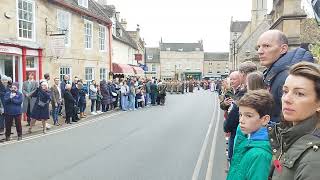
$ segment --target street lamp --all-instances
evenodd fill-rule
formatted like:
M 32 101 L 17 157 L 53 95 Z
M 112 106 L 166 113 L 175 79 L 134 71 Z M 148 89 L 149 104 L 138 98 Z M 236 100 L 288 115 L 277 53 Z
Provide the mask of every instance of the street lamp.
M 233 38 L 231 45 L 230 43 L 231 49 L 231 51 L 233 55 L 233 59 L 232 64 L 234 71 L 236 68 L 236 64 L 237 60 L 236 58 L 236 54 L 238 54 L 239 44 L 235 42 L 237 41 L 234 39 Z

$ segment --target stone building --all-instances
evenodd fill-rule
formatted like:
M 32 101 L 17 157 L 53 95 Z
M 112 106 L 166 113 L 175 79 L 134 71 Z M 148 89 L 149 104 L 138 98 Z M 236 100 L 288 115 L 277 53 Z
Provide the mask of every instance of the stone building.
M 146 57 L 145 62 L 147 66 L 148 71 L 145 72 L 147 78 L 152 79 L 160 79 L 161 74 L 160 73 L 160 51 L 159 47 L 150 47 L 146 48 Z
M 126 29 L 126 23 L 124 20 L 120 21 L 120 12 L 116 12 L 115 6 L 111 5 L 107 5 L 106 2 L 101 0 L 100 4 L 102 4 L 104 13 L 111 19 L 112 23 L 112 53 L 112 74 L 122 75 L 119 77 L 123 77 L 126 75 L 131 75 L 144 76 L 144 72 L 142 68 L 137 64 L 143 60 L 144 48 L 144 42 L 142 41 L 139 33 L 140 29 L 138 27 L 136 31 L 132 31 L 128 32 Z
M 203 72 L 203 61 L 204 57 L 203 44 L 201 40 L 197 43 L 166 43 L 160 42 L 160 64 L 161 68 L 160 72 L 161 76 L 161 79 L 169 80 L 176 79 L 182 80 L 187 79 L 201 79 Z
M 251 21 L 244 23 L 235 22 L 231 21 L 230 40 L 230 58 L 232 69 L 236 70 L 240 62 L 249 60 L 254 61 L 258 64 L 257 54 L 255 49 L 257 41 L 260 35 L 264 32 L 270 28 L 270 23 L 267 17 L 267 0 L 259 0 L 261 1 L 252 0 Z M 234 30 L 236 26 L 242 27 L 237 29 L 239 29 L 240 33 Z
M 72 77 L 76 75 L 87 81 L 94 79 L 104 79 L 110 66 L 110 30 L 112 23 L 110 19 L 101 11 L 101 6 L 93 0 L 84 0 L 80 1 L 70 0 L 55 0 L 45 1 L 23 0 L 2 0 L 1 6 L 5 13 L 0 16 L 0 54 L 1 68 L 1 72 L 14 78 L 13 80 L 21 83 L 26 77 L 26 72 L 34 72 L 36 75 L 36 79 L 41 79 L 43 73 L 50 73 L 51 77 L 58 77 L 62 78 L 66 74 Z
M 227 52 L 216 53 L 214 52 L 206 52 L 204 53 L 203 72 L 203 77 L 212 78 L 219 78 L 228 76 L 229 72 L 229 53 Z

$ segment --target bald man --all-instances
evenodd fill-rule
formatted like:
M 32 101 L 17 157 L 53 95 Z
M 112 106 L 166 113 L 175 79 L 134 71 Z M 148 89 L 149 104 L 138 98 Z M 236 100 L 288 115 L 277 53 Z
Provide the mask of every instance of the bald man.
M 264 73 L 264 81 L 272 94 L 275 100 L 275 107 L 274 114 L 271 118 L 271 121 L 275 122 L 279 122 L 280 120 L 281 107 L 282 87 L 288 75 L 287 73 L 288 67 L 301 61 L 305 61 L 314 62 L 312 54 L 304 49 L 300 48 L 288 52 L 288 39 L 284 33 L 278 30 L 268 30 L 261 35 L 258 40 L 257 45 L 257 50 L 260 62 L 261 65 L 267 67 Z

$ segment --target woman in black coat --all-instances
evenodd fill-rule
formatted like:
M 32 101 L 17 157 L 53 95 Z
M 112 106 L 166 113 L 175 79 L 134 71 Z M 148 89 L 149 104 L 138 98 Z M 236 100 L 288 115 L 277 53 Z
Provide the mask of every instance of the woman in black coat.
M 72 122 L 77 122 L 77 120 L 73 117 L 75 117 L 75 113 L 77 113 L 77 110 L 74 108 L 78 107 L 76 105 L 76 101 L 72 95 L 71 92 L 71 84 L 68 84 L 67 83 L 65 92 L 63 96 L 64 96 L 65 107 L 66 119 L 65 123 L 70 124 L 71 124 L 70 119 L 71 118 L 72 118 Z
M 32 119 L 30 123 L 29 132 L 30 133 L 32 132 L 32 128 L 35 124 L 35 120 L 42 121 L 43 129 L 43 133 L 46 133 L 46 121 L 51 118 L 50 117 L 49 108 L 49 104 L 51 100 L 51 93 L 49 89 L 48 88 L 48 83 L 45 81 L 44 81 L 40 83 L 40 87 L 33 93 L 32 97 L 35 97 L 36 99 L 35 105 L 34 106 L 31 112 L 31 119 Z

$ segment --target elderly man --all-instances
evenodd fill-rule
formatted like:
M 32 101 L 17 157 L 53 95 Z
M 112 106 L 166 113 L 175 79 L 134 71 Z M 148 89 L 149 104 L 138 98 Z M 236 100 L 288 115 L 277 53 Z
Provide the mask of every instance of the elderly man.
M 258 40 L 257 45 L 257 49 L 261 65 L 267 67 L 266 71 L 264 73 L 264 80 L 266 84 L 273 96 L 275 101 L 275 110 L 273 115 L 270 120 L 273 122 L 279 122 L 280 118 L 281 107 L 282 87 L 288 75 L 287 71 L 290 66 L 299 62 L 303 60 L 304 61 L 314 62 L 314 60 L 311 53 L 302 48 L 298 48 L 292 51 L 288 51 L 288 40 L 285 34 L 278 30 L 268 30 L 261 35 Z
M 243 92 L 241 90 L 241 75 L 239 71 L 233 71 L 229 76 L 230 78 L 231 92 L 229 92 L 225 93 L 223 101 L 220 103 L 220 107 L 221 109 L 227 111 L 229 107 L 231 103 L 232 103 L 234 99 L 239 99 L 239 97 L 243 95 Z

